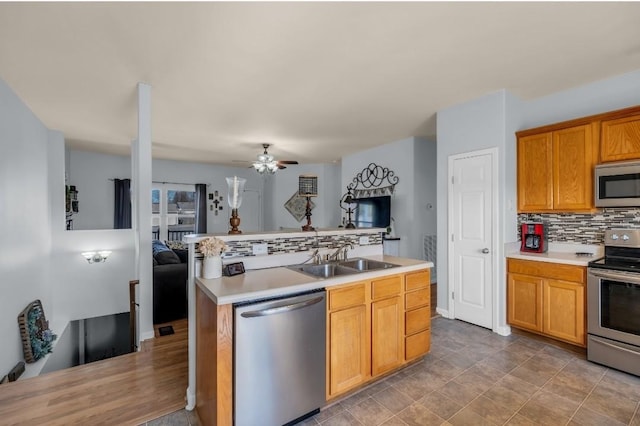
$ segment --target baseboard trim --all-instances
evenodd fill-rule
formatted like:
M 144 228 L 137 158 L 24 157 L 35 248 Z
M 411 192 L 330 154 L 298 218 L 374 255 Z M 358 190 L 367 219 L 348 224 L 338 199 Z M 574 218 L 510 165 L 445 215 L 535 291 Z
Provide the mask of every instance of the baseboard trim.
M 187 404 L 185 408 L 187 411 L 191 411 L 195 409 L 196 401 L 196 396 L 194 392 L 192 392 L 190 387 L 188 387 L 186 392 L 186 396 Z
M 451 319 L 449 315 L 449 311 L 438 307 L 436 307 L 436 312 L 441 315 L 441 316 L 446 318 Z
M 502 336 L 507 336 L 511 335 L 511 327 L 507 325 L 503 326 L 495 327 L 494 332 Z

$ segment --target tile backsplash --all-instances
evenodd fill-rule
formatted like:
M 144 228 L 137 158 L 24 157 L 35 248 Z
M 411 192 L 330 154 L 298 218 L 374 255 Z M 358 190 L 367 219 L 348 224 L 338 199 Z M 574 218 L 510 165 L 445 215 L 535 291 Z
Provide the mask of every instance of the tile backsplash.
M 291 253 L 309 251 L 316 248 L 321 249 L 336 249 L 350 243 L 352 247 L 356 247 L 360 245 L 360 237 L 367 237 L 368 243 L 363 245 L 382 245 L 382 237 L 380 233 L 359 233 L 355 230 L 353 234 L 324 235 L 316 236 L 310 232 L 310 236 L 298 237 L 284 237 L 264 239 L 248 240 L 229 240 L 227 243 L 229 250 L 221 256 L 224 258 L 237 257 L 248 257 L 253 256 L 252 247 L 255 244 L 267 244 L 268 255 Z
M 607 208 L 594 213 L 524 213 L 518 215 L 518 225 L 524 222 L 546 222 L 548 226 L 548 234 L 549 242 L 563 242 L 587 244 L 602 244 L 604 240 L 604 230 L 612 228 L 640 228 L 640 208 Z M 517 232 L 520 233 L 520 225 Z

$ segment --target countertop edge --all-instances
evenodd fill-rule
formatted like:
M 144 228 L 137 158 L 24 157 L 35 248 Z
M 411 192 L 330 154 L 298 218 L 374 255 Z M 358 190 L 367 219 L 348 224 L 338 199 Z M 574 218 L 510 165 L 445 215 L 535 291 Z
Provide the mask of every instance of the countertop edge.
M 280 269 L 284 273 L 291 273 L 299 275 L 300 282 L 284 287 L 253 291 L 234 295 L 216 296 L 214 288 L 231 277 L 222 277 L 217 279 L 207 280 L 195 278 L 196 285 L 217 305 L 223 305 L 281 296 L 313 290 L 320 288 L 328 288 L 352 282 L 374 279 L 378 277 L 410 272 L 425 269 L 433 268 L 433 263 L 429 261 L 397 257 L 385 255 L 361 256 L 373 260 L 383 260 L 390 263 L 400 263 L 400 266 L 390 269 L 378 270 L 334 277 L 326 279 L 314 278 L 305 274 L 293 271 L 284 266 L 268 269 Z M 261 270 L 246 271 L 246 274 L 259 274 Z
M 517 252 L 519 253 L 510 253 L 506 254 L 507 258 L 552 263 L 566 264 L 570 265 L 587 267 L 588 263 L 599 258 L 598 256 L 591 257 L 587 257 L 579 260 L 575 259 L 565 258 L 559 257 L 555 257 L 554 258 L 554 254 L 545 253 L 541 254 L 527 254 Z M 561 255 L 560 253 L 555 256 Z

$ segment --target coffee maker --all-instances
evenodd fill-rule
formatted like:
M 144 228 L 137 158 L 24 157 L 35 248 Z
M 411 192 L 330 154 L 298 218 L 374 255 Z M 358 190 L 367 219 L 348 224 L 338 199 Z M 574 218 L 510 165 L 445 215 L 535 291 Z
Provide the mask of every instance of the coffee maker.
M 548 251 L 548 246 L 547 225 L 542 222 L 521 223 L 521 245 L 520 252 L 540 253 L 544 253 Z

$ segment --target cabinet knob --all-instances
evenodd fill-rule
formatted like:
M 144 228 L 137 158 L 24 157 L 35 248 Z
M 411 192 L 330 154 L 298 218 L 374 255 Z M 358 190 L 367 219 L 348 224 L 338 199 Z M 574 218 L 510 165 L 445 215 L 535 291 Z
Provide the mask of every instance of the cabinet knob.
M 483 250 L 482 248 L 482 253 L 484 254 L 488 254 L 490 252 L 488 248 L 484 248 Z

